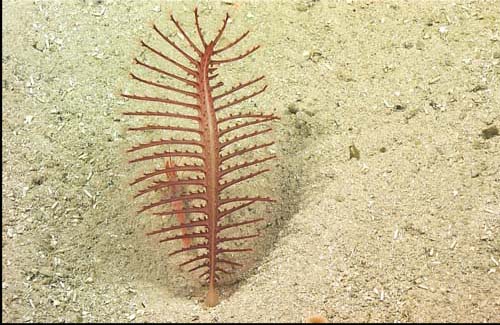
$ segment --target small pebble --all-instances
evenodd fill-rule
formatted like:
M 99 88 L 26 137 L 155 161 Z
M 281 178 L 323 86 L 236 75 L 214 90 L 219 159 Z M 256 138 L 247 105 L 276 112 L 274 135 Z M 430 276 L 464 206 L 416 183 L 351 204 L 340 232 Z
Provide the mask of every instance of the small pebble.
M 28 124 L 28 125 L 32 123 L 33 119 L 33 116 L 29 115 L 27 115 L 24 120 L 24 124 Z
M 295 114 L 299 111 L 299 109 L 296 103 L 293 103 L 289 104 L 287 108 L 290 113 Z
M 300 12 L 304 12 L 308 10 L 308 6 L 307 5 L 303 3 L 300 3 L 296 5 L 296 10 Z
M 35 185 L 39 185 L 43 184 L 43 183 L 45 179 L 46 178 L 42 175 L 37 175 L 32 178 L 31 183 Z
M 341 202 L 345 201 L 345 197 L 341 195 L 335 195 L 334 198 L 337 202 Z
M 395 111 L 403 111 L 407 108 L 406 107 L 405 105 L 397 104 L 393 107 L 394 112 Z
M 486 90 L 488 89 L 488 87 L 484 85 L 479 85 L 475 86 L 471 91 L 474 92 Z
M 441 76 L 438 76 L 428 81 L 428 84 L 434 84 L 438 82 L 441 78 Z
M 499 135 L 499 131 L 497 127 L 496 126 L 492 126 L 488 128 L 482 130 L 481 136 L 485 139 L 489 139 Z
M 416 49 L 421 50 L 423 50 L 425 46 L 425 44 L 422 40 L 418 40 L 416 43 Z
M 37 41 L 32 45 L 34 49 L 39 50 L 37 51 L 43 52 L 45 48 L 45 42 L 40 40 Z
M 317 51 L 314 51 L 310 54 L 309 59 L 315 63 L 319 62 L 319 61 L 322 57 L 322 53 Z
M 353 157 L 354 158 L 358 160 L 360 159 L 360 151 L 356 148 L 354 144 L 353 144 L 349 146 L 349 159 L 350 161 Z
M 404 48 L 409 49 L 411 49 L 414 45 L 412 42 L 406 41 L 403 43 Z
M 479 171 L 474 169 L 475 170 L 471 170 L 471 178 L 476 178 L 480 175 Z

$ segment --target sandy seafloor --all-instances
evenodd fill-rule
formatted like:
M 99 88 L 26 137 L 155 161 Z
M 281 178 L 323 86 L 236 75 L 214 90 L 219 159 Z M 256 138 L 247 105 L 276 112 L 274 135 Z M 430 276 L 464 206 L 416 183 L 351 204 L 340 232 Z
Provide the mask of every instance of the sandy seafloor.
M 179 260 L 166 255 L 177 247 L 175 243 L 161 244 L 143 234 L 152 228 L 150 215 L 135 216 L 139 203 L 131 200 L 132 190 L 127 184 L 139 171 L 127 162 L 125 151 L 134 142 L 126 128 L 134 121 L 120 114 L 137 104 L 117 96 L 120 90 L 134 87 L 128 76 L 133 56 L 142 55 L 139 38 L 161 44 L 148 24 L 153 20 L 185 47 L 166 15 L 171 11 L 193 37 L 193 2 L 167 1 L 2 1 L 2 48 L 2 321 L 153 322 L 299 322 L 316 313 L 336 322 L 500 321 L 500 220 L 500 136 L 496 135 L 500 126 L 500 1 L 302 1 L 298 2 L 234 1 L 199 3 L 203 31 L 212 36 L 228 10 L 232 17 L 224 43 L 249 29 L 251 33 L 238 47 L 239 51 L 260 43 L 262 47 L 252 56 L 222 71 L 220 77 L 228 85 L 264 74 L 269 88 L 261 95 L 235 108 L 277 113 L 282 119 L 274 124 L 274 134 L 261 137 L 278 141 L 270 150 L 281 157 L 270 164 L 274 171 L 243 187 L 244 191 L 268 193 L 279 200 L 272 208 L 242 212 L 242 221 L 258 211 L 265 212 L 264 236 L 251 242 L 257 252 L 243 257 L 249 266 L 221 287 L 221 303 L 210 310 L 203 306 L 205 291 L 198 280 L 176 266 Z

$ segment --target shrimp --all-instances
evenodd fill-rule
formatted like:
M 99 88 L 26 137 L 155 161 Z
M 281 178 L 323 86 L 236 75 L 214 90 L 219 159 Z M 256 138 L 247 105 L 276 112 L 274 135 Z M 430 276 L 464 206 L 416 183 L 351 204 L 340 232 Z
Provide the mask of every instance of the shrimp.
M 174 160 L 170 157 L 165 160 L 165 168 L 170 170 L 165 173 L 167 181 L 176 181 L 179 179 L 177 173 L 174 169 L 172 168 L 176 166 Z M 167 191 L 169 196 L 176 196 L 180 195 L 183 191 L 183 185 L 171 185 Z M 172 210 L 177 211 L 183 210 L 186 202 L 182 201 L 175 201 L 171 203 Z M 175 214 L 179 223 L 182 224 L 186 223 L 187 217 L 185 212 L 177 212 Z M 191 238 L 182 238 L 183 248 L 188 248 L 191 244 Z M 187 228 L 181 228 L 182 232 L 182 235 L 187 235 Z

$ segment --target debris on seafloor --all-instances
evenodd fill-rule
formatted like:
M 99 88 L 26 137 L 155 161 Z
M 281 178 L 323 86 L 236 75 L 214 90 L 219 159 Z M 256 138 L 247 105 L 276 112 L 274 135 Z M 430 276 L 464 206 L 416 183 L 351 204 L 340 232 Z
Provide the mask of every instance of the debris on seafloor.
M 353 144 L 349 146 L 349 160 L 353 159 L 351 158 L 356 158 L 358 161 L 360 158 L 360 151 L 356 148 L 354 144 Z

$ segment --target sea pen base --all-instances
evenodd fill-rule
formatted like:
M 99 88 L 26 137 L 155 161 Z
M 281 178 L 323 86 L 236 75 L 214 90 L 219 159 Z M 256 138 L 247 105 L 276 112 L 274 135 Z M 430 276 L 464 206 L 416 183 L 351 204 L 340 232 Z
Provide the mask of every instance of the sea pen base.
M 213 284 L 210 284 L 206 300 L 205 301 L 206 306 L 209 307 L 213 307 L 218 304 L 219 299 L 218 294 Z

